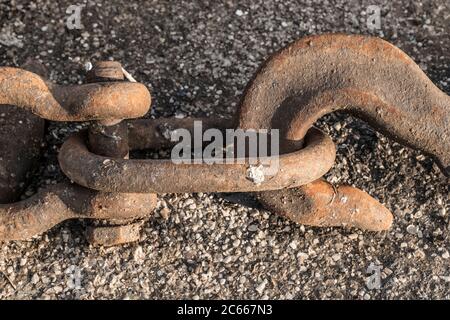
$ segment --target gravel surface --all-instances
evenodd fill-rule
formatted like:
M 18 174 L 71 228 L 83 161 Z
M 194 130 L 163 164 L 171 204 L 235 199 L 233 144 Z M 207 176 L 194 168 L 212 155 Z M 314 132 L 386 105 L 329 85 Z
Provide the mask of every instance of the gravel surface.
M 365 123 L 342 114 L 333 114 L 323 118 L 317 125 L 330 133 L 338 147 L 337 163 L 326 177 L 330 182 L 351 184 L 366 191 L 386 205 L 395 215 L 394 225 L 388 232 L 374 233 L 352 229 L 332 228 L 319 229 L 294 224 L 263 210 L 245 194 L 161 194 L 155 215 L 146 223 L 141 242 L 113 248 L 89 247 L 83 236 L 84 222 L 74 221 L 64 223 L 32 241 L 0 244 L 0 299 L 139 298 L 161 299 L 174 298 L 259 298 L 278 299 L 331 298 L 335 299 L 450 298 L 449 183 L 429 158 L 396 143 L 370 129 Z M 306 35 L 333 32 L 372 34 L 386 39 L 407 52 L 442 90 L 450 94 L 450 2 L 444 1 L 297 1 L 291 0 L 273 1 L 87 1 L 81 13 L 83 30 L 68 30 L 65 26 L 66 8 L 81 1 L 0 1 L 0 65 L 18 66 L 29 57 L 38 58 L 50 68 L 52 80 L 61 83 L 82 83 L 83 64 L 90 61 L 112 59 L 120 61 L 128 72 L 151 89 L 154 98 L 152 116 L 192 115 L 203 116 L 231 115 L 236 109 L 242 91 L 260 63 L 271 53 L 296 39 Z M 25 196 L 33 194 L 37 188 L 64 179 L 57 166 L 56 155 L 62 142 L 71 132 L 79 130 L 84 124 L 51 124 L 46 138 L 45 155 Z M 368 30 L 366 23 L 366 7 L 376 3 L 381 9 L 381 30 Z M 370 264 L 381 267 L 381 288 L 372 290 L 366 283 Z

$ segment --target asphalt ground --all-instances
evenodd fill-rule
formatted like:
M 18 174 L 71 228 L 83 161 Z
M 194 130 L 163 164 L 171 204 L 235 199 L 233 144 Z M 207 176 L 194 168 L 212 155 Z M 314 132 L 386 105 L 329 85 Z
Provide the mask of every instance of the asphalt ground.
M 0 244 L 0 299 L 171 299 L 175 298 L 200 299 L 262 298 L 267 299 L 450 299 L 449 212 L 449 183 L 429 157 L 396 143 L 373 130 L 364 122 L 338 112 L 322 118 L 316 125 L 331 135 L 338 148 L 336 164 L 326 176 L 329 182 L 353 185 L 364 190 L 384 204 L 396 216 L 390 231 L 376 233 L 340 228 L 316 228 L 297 225 L 264 210 L 244 194 L 161 194 L 155 214 L 145 225 L 140 242 L 106 249 L 90 246 L 84 238 L 85 222 L 69 221 L 30 241 Z M 113 59 L 121 62 L 127 71 L 152 90 L 153 106 L 150 116 L 229 116 L 234 114 L 246 84 L 269 54 L 305 35 L 338 32 L 374 35 L 386 39 L 410 55 L 439 88 L 450 94 L 450 2 L 442 1 L 191 1 L 10 1 L 0 0 L 0 61 L 2 66 L 18 66 L 29 57 L 39 59 L 49 68 L 51 80 L 60 83 L 81 83 L 84 74 L 83 65 L 88 62 Z M 43 158 L 24 197 L 32 195 L 37 189 L 64 179 L 58 167 L 56 157 L 59 147 L 68 136 L 87 124 L 53 123 L 49 124 Z M 86 3 L 81 12 L 82 30 L 70 30 L 66 27 L 68 6 Z M 381 9 L 380 29 L 368 29 L 368 5 L 376 5 Z M 380 270 L 381 287 L 374 289 L 367 283 L 374 266 Z

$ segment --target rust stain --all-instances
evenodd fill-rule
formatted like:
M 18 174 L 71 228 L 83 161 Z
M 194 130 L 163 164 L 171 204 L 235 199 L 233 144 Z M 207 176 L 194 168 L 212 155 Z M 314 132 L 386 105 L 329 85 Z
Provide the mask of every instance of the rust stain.
M 385 41 L 374 37 L 334 34 L 307 37 L 299 40 L 276 53 L 266 61 L 248 85 L 240 106 L 239 126 L 246 129 L 277 128 L 284 130 L 284 138 L 301 140 L 309 127 L 319 118 L 325 114 L 338 110 L 348 112 L 366 121 L 377 129 L 395 140 L 433 156 L 443 173 L 449 175 L 450 165 L 450 97 L 436 87 L 422 71 L 404 52 Z
M 306 137 L 306 143 L 304 148 L 290 153 L 267 159 L 266 165 L 270 166 L 275 160 L 280 167 L 276 174 L 260 184 L 256 184 L 248 180 L 246 175 L 251 159 L 243 159 L 242 163 L 237 162 L 232 164 L 221 163 L 215 164 L 174 164 L 171 159 L 163 160 L 110 159 L 89 152 L 82 134 L 74 135 L 65 142 L 59 153 L 59 161 L 61 169 L 70 179 L 83 186 L 97 190 L 112 192 L 144 192 L 167 193 L 204 192 L 238 192 L 268 190 L 272 190 L 301 185 L 316 180 L 328 171 L 333 164 L 335 157 L 335 148 L 331 139 L 318 129 L 311 128 Z M 151 123 L 151 119 L 146 120 Z
M 80 219 L 117 220 L 124 221 L 141 217 L 146 217 L 152 212 L 156 205 L 156 196 L 152 194 L 132 194 L 128 193 L 120 194 L 107 193 L 86 189 L 77 185 L 64 182 L 50 187 L 25 200 L 16 203 L 0 205 L 0 241 L 25 240 L 42 233 L 63 221 L 70 219 Z
M 335 187 L 323 180 L 319 180 L 306 185 L 291 189 L 278 190 L 270 192 L 258 193 L 258 200 L 269 210 L 298 223 L 312 226 L 323 227 L 353 227 L 365 230 L 374 231 L 381 231 L 389 229 L 393 221 L 393 214 L 376 200 L 362 190 L 349 186 L 343 186 Z
M 120 64 L 116 62 L 100 62 L 87 76 L 88 84 L 63 86 L 47 82 L 39 74 L 21 69 L 0 67 L 0 105 L 14 105 L 45 119 L 56 121 L 96 121 L 86 134 L 78 134 L 68 139 L 61 148 L 59 160 L 62 171 L 77 184 L 63 183 L 47 188 L 31 198 L 20 202 L 0 205 L 0 241 L 28 239 L 67 219 L 92 219 L 108 221 L 107 225 L 90 227 L 86 235 L 93 244 L 112 245 L 139 240 L 139 221 L 149 216 L 156 204 L 156 193 L 199 192 L 254 192 L 265 207 L 295 222 L 316 226 L 345 226 L 374 231 L 387 230 L 391 225 L 394 217 L 383 205 L 362 190 L 348 186 L 336 187 L 320 179 L 331 167 L 335 159 L 335 148 L 330 138 L 322 132 L 312 127 L 315 121 L 327 113 L 343 110 L 366 121 L 378 130 L 400 142 L 433 156 L 444 173 L 450 176 L 450 98 L 433 84 L 416 64 L 404 52 L 383 40 L 373 37 L 337 34 L 327 34 L 303 38 L 277 52 L 263 64 L 248 85 L 235 119 L 202 119 L 206 128 L 281 129 L 281 157 L 268 159 L 279 163 L 279 170 L 275 175 L 256 183 L 249 178 L 249 160 L 232 164 L 175 164 L 170 160 L 128 160 L 129 149 L 162 148 L 173 146 L 163 131 L 184 128 L 192 132 L 194 118 L 121 121 L 143 116 L 150 109 L 151 99 L 148 89 L 143 84 L 124 82 Z M 0 165 L 0 171 L 7 171 L 13 161 L 8 158 L 5 166 Z M 9 137 L 4 132 L 0 136 L 0 143 Z M 26 172 L 29 165 L 21 162 L 20 167 Z M 29 131 L 40 135 L 40 128 Z M 5 194 L 0 187 L 0 197 Z
M 29 111 L 44 119 L 55 121 L 85 121 L 111 119 L 124 119 L 141 117 L 147 113 L 151 104 L 151 99 L 149 91 L 143 84 L 124 82 L 107 82 L 65 86 L 46 83 L 41 77 L 34 73 L 15 68 L 0 67 L 0 104 L 7 104 L 16 106 Z

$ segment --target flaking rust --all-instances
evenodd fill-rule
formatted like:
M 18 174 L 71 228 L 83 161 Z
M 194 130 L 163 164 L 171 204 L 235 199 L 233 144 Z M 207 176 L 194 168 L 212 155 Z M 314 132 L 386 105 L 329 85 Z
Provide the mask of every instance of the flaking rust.
M 74 219 L 90 219 L 120 221 L 132 221 L 140 217 L 146 217 L 152 212 L 156 205 L 156 196 L 152 194 L 116 194 L 91 190 L 66 182 L 45 188 L 30 198 L 16 203 L 0 205 L 0 241 L 19 240 L 25 240 L 42 233 L 65 220 Z
M 335 147 L 331 140 L 326 134 L 312 127 L 305 138 L 305 148 L 267 159 L 277 163 L 279 170 L 272 176 L 257 184 L 248 178 L 249 158 L 244 161 L 232 163 L 201 164 L 191 163 L 175 164 L 171 159 L 159 159 L 155 160 L 143 159 L 111 159 L 90 152 L 82 134 L 72 136 L 63 145 L 59 154 L 59 161 L 62 171 L 73 181 L 87 188 L 111 192 L 130 192 L 143 193 L 147 192 L 164 193 L 221 192 L 245 192 L 250 191 L 273 190 L 297 186 L 314 181 L 324 175 L 334 163 L 335 157 Z
M 263 192 L 258 194 L 257 198 L 265 207 L 272 211 L 297 223 L 320 227 L 354 227 L 365 230 L 376 231 L 381 231 L 389 229 L 393 220 L 393 215 L 382 205 L 365 192 L 356 188 L 349 186 L 345 186 L 335 187 L 322 179 L 300 187 L 269 192 Z
M 275 54 L 264 63 L 248 86 L 235 119 L 203 119 L 204 128 L 228 129 L 279 129 L 281 133 L 281 156 L 276 159 L 280 169 L 273 177 L 265 176 L 263 167 L 253 166 L 247 161 L 230 164 L 176 164 L 169 160 L 129 159 L 129 149 L 172 147 L 171 132 L 185 127 L 191 133 L 195 119 L 145 119 L 122 121 L 142 116 L 149 110 L 151 98 L 144 84 L 123 82 L 123 70 L 118 62 L 99 62 L 88 76 L 89 83 L 83 85 L 61 86 L 48 82 L 36 73 L 16 68 L 0 68 L 0 113 L 6 110 L 5 104 L 14 105 L 48 120 L 61 121 L 96 121 L 87 132 L 74 135 L 63 144 L 59 156 L 60 168 L 74 183 L 65 182 L 46 188 L 28 199 L 19 202 L 0 205 L 0 240 L 19 240 L 31 238 L 68 219 L 101 219 L 103 224 L 89 226 L 87 234 L 90 243 L 112 245 L 139 240 L 139 225 L 150 215 L 156 204 L 156 193 L 199 192 L 253 192 L 266 208 L 298 223 L 321 227 L 353 227 L 374 231 L 386 230 L 392 225 L 393 215 L 381 204 L 365 192 L 351 186 L 335 186 L 321 179 L 335 161 L 335 146 L 327 135 L 312 127 L 315 121 L 329 112 L 343 110 L 362 119 L 395 140 L 433 156 L 445 175 L 450 175 L 450 98 L 436 87 L 404 52 L 383 40 L 371 37 L 329 34 L 301 39 Z M 0 139 L 11 156 L 16 157 L 13 144 L 8 138 L 4 127 Z M 10 170 L 14 170 L 12 158 L 8 158 Z M 30 168 L 25 160 L 22 168 Z
M 5 104 L 13 105 L 29 111 L 42 118 L 54 121 L 84 121 L 137 118 L 145 115 L 150 108 L 151 100 L 149 91 L 143 84 L 126 82 L 113 82 L 91 83 L 80 85 L 57 85 L 46 81 L 36 74 L 22 69 L 7 67 L 1 67 L 0 72 L 0 105 Z
M 284 151 L 298 147 L 307 131 L 317 119 L 328 113 L 339 110 L 350 113 L 366 121 L 376 129 L 399 142 L 433 156 L 444 173 L 450 175 L 450 97 L 436 87 L 413 60 L 398 48 L 379 38 L 355 35 L 329 34 L 307 37 L 297 41 L 275 54 L 265 62 L 248 86 L 240 107 L 239 118 L 239 126 L 244 129 L 279 128 L 284 138 Z
M 395 140 L 433 156 L 444 174 L 450 175 L 450 97 L 436 87 L 413 61 L 404 52 L 385 41 L 374 37 L 334 34 L 305 37 L 276 53 L 264 63 L 246 89 L 239 111 L 239 127 L 246 129 L 273 128 L 280 129 L 282 138 L 281 151 L 288 152 L 302 147 L 305 134 L 317 119 L 330 112 L 341 110 L 361 118 L 377 129 Z M 258 197 L 267 208 L 296 222 L 316 226 L 353 226 L 368 230 L 385 230 L 391 225 L 392 215 L 378 202 L 362 191 L 348 186 L 333 187 L 322 181 L 308 184 L 297 188 L 258 193 Z M 348 204 L 336 202 L 330 204 L 326 201 L 336 188 L 348 200 Z

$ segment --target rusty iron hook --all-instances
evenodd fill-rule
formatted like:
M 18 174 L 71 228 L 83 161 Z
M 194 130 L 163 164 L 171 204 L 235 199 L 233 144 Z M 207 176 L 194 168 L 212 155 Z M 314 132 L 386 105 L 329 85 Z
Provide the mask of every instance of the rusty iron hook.
M 450 153 L 450 98 L 432 83 L 414 62 L 399 49 L 380 39 L 365 36 L 321 35 L 301 39 L 271 57 L 260 69 L 248 86 L 241 103 L 237 128 L 245 129 L 280 129 L 283 135 L 279 175 L 258 185 L 247 179 L 248 164 L 198 165 L 175 164 L 168 160 L 129 160 L 125 126 L 116 121 L 141 116 L 149 110 L 150 96 L 146 87 L 138 84 L 108 81 L 117 77 L 116 69 L 107 67 L 102 70 L 106 82 L 72 86 L 58 86 L 45 81 L 34 73 L 14 68 L 0 68 L 0 103 L 16 105 L 47 119 L 60 121 L 105 120 L 109 125 L 90 128 L 89 138 L 80 134 L 71 137 L 62 147 L 59 156 L 61 168 L 66 175 L 81 186 L 65 183 L 50 187 L 29 199 L 14 204 L 0 205 L 0 240 L 25 239 L 42 232 L 65 219 L 80 218 L 126 221 L 146 216 L 155 205 L 155 195 L 148 193 L 197 192 L 254 192 L 265 207 L 296 222 L 317 226 L 351 226 L 374 231 L 386 230 L 392 223 L 393 215 L 377 201 L 361 190 L 348 186 L 336 187 L 320 179 L 332 166 L 335 156 L 335 148 L 330 138 L 312 126 L 317 119 L 329 112 L 343 110 L 363 119 L 382 132 L 396 140 L 433 156 L 444 173 L 449 175 Z M 167 125 L 190 126 L 189 120 L 145 120 L 128 121 L 131 150 L 154 146 L 164 147 L 169 144 L 155 129 Z M 122 140 L 116 144 L 103 133 L 120 133 Z
M 307 131 L 317 119 L 330 112 L 341 110 L 364 120 L 381 132 L 401 143 L 433 156 L 444 173 L 450 175 L 450 97 L 436 87 L 411 58 L 398 48 L 379 38 L 357 35 L 327 34 L 306 37 L 295 42 L 275 54 L 265 62 L 248 86 L 241 104 L 239 114 L 239 127 L 256 129 L 261 128 L 278 128 L 284 132 L 284 150 L 297 149 Z
M 450 97 L 438 89 L 406 54 L 386 41 L 373 37 L 336 34 L 327 34 L 300 39 L 275 54 L 264 63 L 246 89 L 239 111 L 239 128 L 279 128 L 282 132 L 282 150 L 288 152 L 301 146 L 306 132 L 318 118 L 330 112 L 341 110 L 361 118 L 395 140 L 433 156 L 445 175 L 450 175 Z M 257 193 L 258 200 L 271 211 L 287 217 L 296 222 L 316 226 L 351 226 L 376 231 L 385 230 L 390 227 L 393 217 L 389 211 L 363 191 L 347 186 L 337 188 L 322 180 L 314 182 L 297 188 Z

